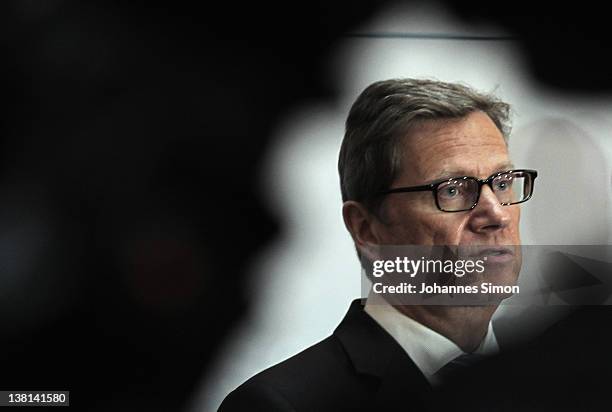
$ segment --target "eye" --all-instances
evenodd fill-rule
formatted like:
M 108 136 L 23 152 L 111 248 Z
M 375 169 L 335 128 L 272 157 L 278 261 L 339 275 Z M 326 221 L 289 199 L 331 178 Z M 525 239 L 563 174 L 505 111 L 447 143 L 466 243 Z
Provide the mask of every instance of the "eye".
M 454 197 L 458 195 L 459 191 L 458 187 L 454 186 L 448 186 L 443 189 L 443 193 L 445 197 L 450 197 L 448 198 Z
M 500 192 L 506 191 L 510 189 L 512 185 L 512 177 L 510 176 L 504 176 L 499 179 L 499 180 L 495 181 L 494 186 L 494 190 Z
M 439 187 L 438 194 L 442 199 L 452 199 L 457 198 L 461 196 L 463 191 L 463 183 L 455 181 L 444 185 Z

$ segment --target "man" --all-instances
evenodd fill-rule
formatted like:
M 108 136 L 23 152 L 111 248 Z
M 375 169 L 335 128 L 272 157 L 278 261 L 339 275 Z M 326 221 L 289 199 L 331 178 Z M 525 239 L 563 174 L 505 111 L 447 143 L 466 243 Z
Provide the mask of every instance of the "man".
M 371 257 L 372 246 L 399 245 L 425 245 L 435 247 L 486 247 L 491 261 L 500 261 L 499 249 L 520 244 L 519 230 L 520 204 L 530 198 L 536 173 L 532 171 L 514 171 L 507 149 L 509 106 L 493 97 L 481 94 L 465 86 L 427 80 L 400 79 L 377 82 L 365 89 L 355 102 L 348 117 L 339 160 L 344 220 L 360 256 Z M 494 354 L 498 349 L 490 321 L 497 305 L 415 305 L 393 304 L 369 299 L 364 308 L 359 300 L 354 301 L 345 318 L 331 336 L 297 355 L 253 377 L 229 395 L 220 407 L 222 411 L 245 410 L 303 411 L 308 410 L 390 410 L 409 405 L 413 408 L 426 407 L 432 386 L 444 379 L 440 373 L 463 354 Z M 512 264 L 496 282 L 507 284 L 516 282 L 521 256 L 510 254 Z M 518 197 L 507 197 L 508 183 L 513 179 L 524 182 Z

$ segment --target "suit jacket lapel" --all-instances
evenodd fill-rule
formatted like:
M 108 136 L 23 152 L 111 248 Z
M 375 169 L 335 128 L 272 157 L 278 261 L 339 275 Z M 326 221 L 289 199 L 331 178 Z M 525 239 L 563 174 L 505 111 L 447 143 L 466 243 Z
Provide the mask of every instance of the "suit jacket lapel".
M 403 404 L 410 404 L 414 406 L 416 396 L 420 397 L 431 391 L 431 387 L 424 376 L 398 343 L 363 310 L 363 305 L 359 299 L 352 302 L 347 314 L 334 333 L 341 342 L 353 364 L 357 373 L 366 374 L 379 378 L 380 384 L 377 393 L 375 406 L 381 409 L 396 407 Z

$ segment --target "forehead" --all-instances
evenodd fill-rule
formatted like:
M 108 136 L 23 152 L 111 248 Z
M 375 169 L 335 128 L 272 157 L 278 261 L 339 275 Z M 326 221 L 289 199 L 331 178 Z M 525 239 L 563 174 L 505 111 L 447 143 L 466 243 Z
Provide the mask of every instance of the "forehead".
M 497 171 L 511 165 L 506 143 L 501 132 L 487 115 L 481 112 L 475 112 L 461 119 L 422 121 L 411 129 L 402 140 L 401 148 L 402 152 L 401 169 L 398 179 L 407 184 L 419 184 L 436 179 L 461 175 L 469 175 L 484 178 Z

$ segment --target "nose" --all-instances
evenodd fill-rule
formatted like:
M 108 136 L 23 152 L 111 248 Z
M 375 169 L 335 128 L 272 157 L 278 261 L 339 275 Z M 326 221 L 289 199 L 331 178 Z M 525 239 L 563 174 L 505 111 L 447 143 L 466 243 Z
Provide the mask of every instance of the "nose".
M 511 219 L 508 206 L 502 206 L 497 197 L 488 185 L 483 185 L 477 206 L 471 212 L 470 226 L 472 231 L 482 234 L 491 234 L 495 232 L 500 231 L 508 226 Z

